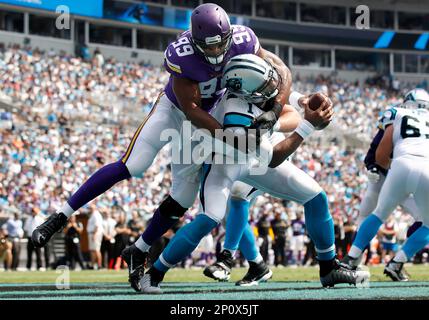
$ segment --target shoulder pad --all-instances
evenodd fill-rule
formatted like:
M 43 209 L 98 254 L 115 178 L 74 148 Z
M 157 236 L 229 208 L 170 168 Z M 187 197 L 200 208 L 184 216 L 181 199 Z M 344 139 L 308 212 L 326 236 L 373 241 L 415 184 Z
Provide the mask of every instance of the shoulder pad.
M 240 25 L 233 25 L 233 45 L 236 46 L 238 50 L 238 54 L 255 54 L 259 51 L 260 47 L 259 40 L 252 29 L 246 26 Z
M 192 74 L 188 74 L 193 70 L 192 65 L 193 64 L 192 59 L 195 58 L 195 54 L 193 46 L 190 44 L 189 39 L 186 35 L 183 35 L 177 39 L 177 41 L 170 43 L 167 47 L 164 53 L 164 65 L 167 71 L 171 74 L 178 77 L 183 77 L 192 78 Z

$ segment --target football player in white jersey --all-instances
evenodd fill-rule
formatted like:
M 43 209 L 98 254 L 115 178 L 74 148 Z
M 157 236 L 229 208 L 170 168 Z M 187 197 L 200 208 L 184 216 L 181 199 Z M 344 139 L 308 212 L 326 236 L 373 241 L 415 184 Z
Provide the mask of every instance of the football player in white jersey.
M 389 172 L 381 189 L 376 208 L 362 223 L 346 259 L 350 265 L 356 265 L 362 251 L 373 238 L 384 221 L 400 203 L 402 203 L 412 194 L 419 214 L 415 219 L 421 219 L 423 224 L 407 240 L 401 249 L 387 265 L 385 271 L 392 279 L 403 280 L 402 270 L 403 264 L 413 257 L 417 252 L 429 243 L 429 199 L 428 194 L 429 186 L 429 95 L 423 89 L 408 93 L 402 108 L 393 108 L 385 112 L 381 124 L 385 132 L 376 152 L 376 163 Z
M 160 285 L 166 272 L 194 250 L 202 238 L 218 225 L 224 217 L 233 183 L 240 180 L 274 196 L 304 204 L 308 232 L 315 244 L 320 266 L 320 279 L 323 287 L 331 287 L 339 283 L 359 284 L 366 280 L 369 276 L 368 272 L 352 270 L 335 259 L 334 230 L 332 218 L 329 212 L 327 196 L 317 182 L 304 172 L 285 159 L 297 149 L 304 139 L 318 127 L 330 121 L 333 115 L 332 107 L 323 103 L 315 112 L 306 106 L 304 119 L 296 129 L 288 138 L 277 141 L 278 134 L 262 134 L 260 146 L 255 150 L 248 150 L 249 154 L 244 163 L 237 162 L 237 152 L 230 153 L 224 150 L 211 155 L 204 166 L 201 193 L 202 214 L 197 215 L 193 221 L 181 228 L 171 240 L 151 269 L 143 276 L 141 283 L 142 291 L 146 293 L 161 293 Z M 263 113 L 264 105 L 267 101 L 275 96 L 278 76 L 274 67 L 264 60 L 252 54 L 244 54 L 231 59 L 224 68 L 222 82 L 229 91 L 223 98 L 212 115 L 238 138 L 239 144 L 254 119 Z
M 395 107 L 394 107 L 387 110 L 378 121 L 378 132 L 374 137 L 364 160 L 365 166 L 367 170 L 368 182 L 367 189 L 360 205 L 359 216 L 357 220 L 358 229 L 366 217 L 373 212 L 376 207 L 380 192 L 386 178 L 388 171 L 376 163 L 376 152 L 384 134 L 384 123 L 395 113 Z M 420 215 L 419 211 L 412 195 L 407 198 L 400 205 L 406 212 L 410 213 L 416 220 L 420 220 Z M 403 104 L 407 105 L 408 101 L 424 100 L 428 95 L 426 91 L 422 89 L 415 89 L 407 93 L 404 97 Z M 408 234 L 412 234 L 413 230 L 422 225 L 420 221 L 416 221 L 410 228 Z M 407 277 L 405 273 L 401 273 L 401 277 L 402 281 L 406 281 Z M 342 262 L 348 263 L 346 257 Z M 359 260 L 353 263 L 360 263 L 361 255 Z M 399 103 L 396 107 L 401 107 Z

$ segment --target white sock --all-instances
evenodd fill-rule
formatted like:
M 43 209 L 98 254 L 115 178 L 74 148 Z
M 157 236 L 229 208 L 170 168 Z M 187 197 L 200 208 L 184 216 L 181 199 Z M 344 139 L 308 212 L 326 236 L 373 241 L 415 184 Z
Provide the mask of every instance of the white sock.
M 67 202 L 60 208 L 61 209 L 57 211 L 57 213 L 61 212 L 69 218 L 71 217 L 71 216 L 75 211 Z
M 259 252 L 257 256 L 255 259 L 251 260 L 248 261 L 256 263 L 258 264 L 263 261 L 263 259 L 260 253 Z
M 236 250 L 228 249 L 224 248 L 226 249 L 223 249 L 230 252 L 232 257 L 234 257 L 234 256 L 236 252 Z
M 148 252 L 151 246 L 146 243 L 145 242 L 142 238 L 141 235 L 138 240 L 135 243 L 136 247 L 142 251 L 143 252 Z
M 354 245 L 353 244 L 348 253 L 348 254 L 351 258 L 355 259 L 359 257 L 362 253 L 362 250 L 357 247 Z
M 409 260 L 408 259 L 404 251 L 402 250 L 401 250 L 398 252 L 397 253 L 393 259 L 394 262 L 398 262 L 405 263 Z

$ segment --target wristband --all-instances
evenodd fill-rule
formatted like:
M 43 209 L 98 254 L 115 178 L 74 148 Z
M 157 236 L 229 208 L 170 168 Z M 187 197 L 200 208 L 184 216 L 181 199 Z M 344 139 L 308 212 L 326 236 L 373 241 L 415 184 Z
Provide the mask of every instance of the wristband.
M 294 132 L 295 132 L 299 135 L 304 139 L 305 139 L 312 134 L 315 130 L 314 126 L 308 121 L 304 119 L 303 119 Z
M 296 91 L 294 91 L 290 94 L 289 99 L 289 101 L 290 105 L 294 106 L 296 108 L 301 108 L 301 107 L 298 102 L 301 97 L 304 97 L 304 95 Z
M 276 122 L 273 127 L 272 130 L 275 132 L 277 132 L 281 130 L 281 126 L 280 121 L 276 121 Z

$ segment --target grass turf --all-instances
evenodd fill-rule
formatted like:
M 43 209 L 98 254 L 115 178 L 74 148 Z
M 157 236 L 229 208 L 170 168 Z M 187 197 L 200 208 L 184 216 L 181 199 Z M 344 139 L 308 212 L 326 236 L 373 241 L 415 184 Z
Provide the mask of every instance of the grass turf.
M 97 271 L 89 270 L 83 271 L 70 271 L 70 283 L 97 283 L 101 282 L 106 283 L 127 283 L 127 279 L 128 275 L 126 270 L 115 271 L 107 270 L 101 270 Z M 58 271 L 51 270 L 43 272 L 39 271 L 15 272 L 0 272 L 0 284 L 7 283 L 39 283 L 54 284 L 59 275 Z M 273 273 L 272 281 L 318 281 L 318 267 L 310 267 L 290 268 L 292 267 L 280 268 L 272 267 Z M 165 277 L 164 282 L 213 282 L 213 280 L 203 276 L 201 268 L 191 269 L 184 269 L 176 268 L 169 271 Z M 429 265 L 408 265 L 404 268 L 410 273 L 412 281 L 429 281 Z M 383 266 L 369 267 L 371 274 L 371 281 L 390 281 L 383 273 Z M 234 268 L 231 277 L 231 282 L 237 281 L 243 277 L 247 270 L 246 268 Z
M 70 272 L 70 290 L 58 290 L 55 285 L 59 274 L 54 271 L 38 272 L 0 272 L 0 299 L 11 299 L 82 300 L 132 300 L 136 299 L 149 300 L 227 300 L 296 299 L 309 299 L 313 300 L 328 299 L 429 299 L 429 267 L 424 265 L 410 265 L 406 267 L 411 276 L 411 282 L 405 283 L 392 282 L 383 275 L 383 267 L 370 267 L 371 281 L 368 288 L 360 289 L 345 285 L 339 285 L 329 290 L 321 288 L 318 276 L 318 268 L 273 268 L 274 275 L 272 280 L 256 287 L 243 288 L 234 286 L 234 281 L 241 279 L 247 270 L 243 268 L 234 269 L 229 283 L 219 283 L 202 276 L 202 269 L 174 269 L 167 273 L 162 286 L 164 295 L 151 295 L 137 294 L 130 289 L 127 283 L 127 274 L 126 270 L 116 271 L 92 271 Z

